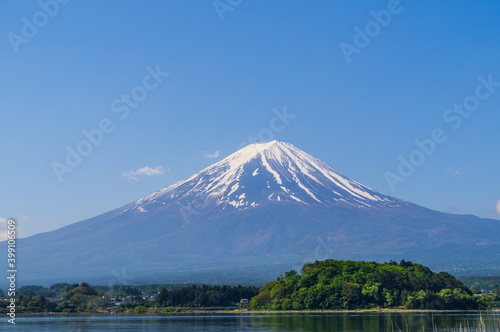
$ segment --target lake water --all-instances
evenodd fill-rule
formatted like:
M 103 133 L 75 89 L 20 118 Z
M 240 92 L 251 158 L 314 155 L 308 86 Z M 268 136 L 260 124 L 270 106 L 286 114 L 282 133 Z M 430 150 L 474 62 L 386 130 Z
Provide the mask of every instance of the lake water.
M 24 316 L 17 318 L 15 328 L 19 331 L 34 331 L 38 332 L 49 331 L 187 331 L 191 332 L 206 331 L 342 331 L 346 332 L 363 331 L 451 331 L 447 328 L 461 326 L 480 326 L 480 315 L 476 313 L 367 313 L 322 313 L 238 314 L 182 314 L 160 315 L 110 315 L 66 316 L 55 315 L 51 316 Z M 487 327 L 487 331 L 499 332 L 499 313 L 481 313 L 483 321 Z M 0 330 L 5 330 L 8 324 L 5 319 L 1 323 Z

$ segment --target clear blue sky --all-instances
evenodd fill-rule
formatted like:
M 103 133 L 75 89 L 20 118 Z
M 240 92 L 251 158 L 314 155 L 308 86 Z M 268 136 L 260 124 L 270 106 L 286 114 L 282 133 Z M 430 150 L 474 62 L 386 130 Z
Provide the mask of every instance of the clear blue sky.
M 347 176 L 374 189 L 439 211 L 475 214 L 482 217 L 500 218 L 495 206 L 500 199 L 500 87 L 479 89 L 482 97 L 475 111 L 455 129 L 457 122 L 443 119 L 448 109 L 467 100 L 473 103 L 480 76 L 500 83 L 500 1 L 459 1 L 401 0 L 397 7 L 389 1 L 279 1 L 221 0 L 216 10 L 213 1 L 72 1 L 55 8 L 52 1 L 45 0 L 48 15 L 37 1 L 0 1 L 0 153 L 0 218 L 17 217 L 22 236 L 48 231 L 114 209 L 189 176 L 237 150 L 248 137 L 272 133 L 275 139 L 286 141 L 319 158 Z M 447 137 L 418 167 L 392 190 L 384 175 L 388 171 L 398 175 L 399 155 L 407 159 L 417 147 L 414 141 L 428 139 L 435 128 L 441 128 Z M 102 120 L 113 128 L 70 173 L 64 173 L 60 182 L 54 171 L 54 161 L 65 165 L 66 147 L 86 149 L 83 131 L 98 128 Z M 340 45 L 355 47 L 356 27 L 370 30 L 370 42 L 357 38 L 358 47 L 348 63 Z M 284 109 L 297 117 L 284 126 L 271 120 Z M 390 8 L 390 22 L 375 23 L 372 13 Z M 139 101 L 130 108 L 120 99 L 134 91 Z M 148 73 L 158 67 L 164 76 L 155 81 Z M 142 88 L 144 79 L 150 91 Z

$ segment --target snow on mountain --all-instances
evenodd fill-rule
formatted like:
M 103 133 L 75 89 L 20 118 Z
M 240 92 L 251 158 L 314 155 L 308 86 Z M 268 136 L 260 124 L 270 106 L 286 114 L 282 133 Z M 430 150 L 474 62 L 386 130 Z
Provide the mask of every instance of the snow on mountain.
M 322 161 L 302 151 L 291 144 L 274 140 L 270 142 L 252 144 L 245 147 L 213 165 L 186 179 L 158 191 L 124 207 L 123 212 L 135 209 L 140 212 L 158 209 L 173 202 L 186 206 L 195 204 L 199 206 L 216 208 L 221 210 L 244 209 L 255 207 L 270 201 L 292 201 L 307 205 L 320 204 L 324 206 L 345 205 L 360 207 L 402 206 L 409 203 L 379 193 L 344 176 Z

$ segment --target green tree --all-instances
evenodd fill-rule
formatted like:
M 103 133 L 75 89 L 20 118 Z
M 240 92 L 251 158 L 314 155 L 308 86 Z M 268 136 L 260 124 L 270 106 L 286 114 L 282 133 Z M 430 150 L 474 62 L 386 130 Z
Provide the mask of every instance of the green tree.
M 345 284 L 344 285 L 341 295 L 342 295 L 343 304 L 344 308 L 349 309 L 353 309 L 357 307 L 360 303 L 361 293 L 361 286 L 355 283 L 349 282 Z

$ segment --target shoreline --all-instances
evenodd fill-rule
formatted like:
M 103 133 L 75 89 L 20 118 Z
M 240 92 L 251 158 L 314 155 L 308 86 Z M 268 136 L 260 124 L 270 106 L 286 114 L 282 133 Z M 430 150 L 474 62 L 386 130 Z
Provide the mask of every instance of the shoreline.
M 95 312 L 75 312 L 71 313 L 65 312 L 30 312 L 16 313 L 17 317 L 28 316 L 85 316 L 100 315 L 104 316 L 113 315 L 139 316 L 150 315 L 177 315 L 200 314 L 282 314 L 286 314 L 331 313 L 379 313 L 394 313 L 398 314 L 407 313 L 437 313 L 441 314 L 448 313 L 500 313 L 500 309 L 480 310 L 424 310 L 420 309 L 416 310 L 410 309 L 406 310 L 402 309 L 380 309 L 344 310 L 292 310 L 272 311 L 250 310 L 188 310 L 180 312 L 146 312 L 142 313 L 122 312 L 97 311 Z

